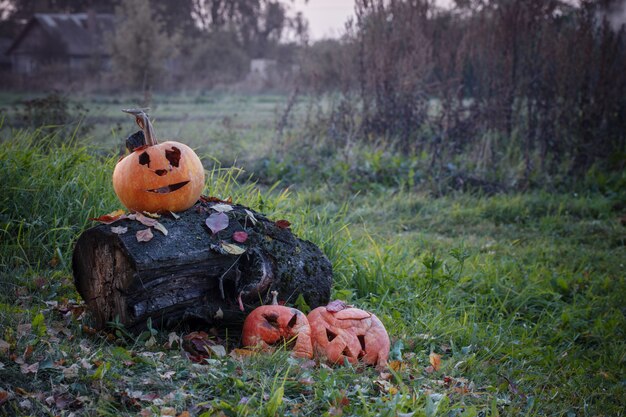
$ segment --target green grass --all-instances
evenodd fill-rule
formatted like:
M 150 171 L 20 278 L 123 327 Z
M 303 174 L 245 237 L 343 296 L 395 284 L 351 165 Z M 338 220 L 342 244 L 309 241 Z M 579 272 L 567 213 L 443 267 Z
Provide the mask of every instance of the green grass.
M 87 219 L 120 208 L 109 183 L 118 148 L 89 145 L 79 137 L 60 148 L 50 145 L 59 141 L 23 131 L 0 129 L 0 181 L 5 185 L 0 196 L 0 338 L 10 345 L 0 349 L 0 396 L 5 390 L 11 398 L 0 406 L 0 415 L 99 415 L 135 415 L 143 409 L 166 414 L 166 406 L 195 415 L 336 415 L 431 416 L 516 415 L 623 416 L 626 404 L 626 229 L 617 219 L 624 214 L 625 190 L 552 193 L 542 192 L 489 196 L 453 193 L 436 199 L 408 179 L 417 161 L 360 148 L 351 162 L 329 153 L 324 161 L 332 174 L 323 178 L 311 153 L 300 154 L 302 165 L 295 168 L 297 146 L 273 159 L 271 130 L 258 127 L 237 131 L 215 125 L 216 139 L 207 145 L 199 124 L 186 136 L 199 150 L 209 171 L 206 193 L 245 204 L 274 218 L 290 219 L 295 233 L 320 245 L 333 264 L 335 276 L 333 295 L 376 313 L 387 327 L 397 352 L 401 342 L 401 366 L 385 381 L 374 369 L 345 367 L 331 369 L 292 359 L 284 352 L 244 359 L 215 358 L 202 365 L 190 363 L 178 345 L 166 347 L 168 332 L 157 332 L 154 346 L 143 336 L 124 340 L 88 330 L 89 318 L 66 314 L 63 306 L 78 298 L 72 283 L 70 261 L 73 243 L 80 232 L 93 224 Z M 278 166 L 262 173 L 267 184 L 283 174 L 296 191 L 286 192 L 280 187 L 255 186 L 247 180 L 254 173 L 214 165 L 214 158 L 234 146 L 246 153 L 249 167 Z M 203 111 L 185 98 L 171 104 L 173 113 L 186 105 L 196 115 Z M 274 99 L 251 97 L 244 106 L 276 106 Z M 428 368 L 431 351 L 442 355 L 441 369 L 433 372 Z M 40 363 L 36 373 L 22 373 L 33 363 Z M 367 181 L 352 176 L 356 171 L 368 174 Z M 239 99 L 221 96 L 221 105 Z M 270 125 L 268 112 L 260 123 Z M 199 107 L 210 99 L 199 97 Z

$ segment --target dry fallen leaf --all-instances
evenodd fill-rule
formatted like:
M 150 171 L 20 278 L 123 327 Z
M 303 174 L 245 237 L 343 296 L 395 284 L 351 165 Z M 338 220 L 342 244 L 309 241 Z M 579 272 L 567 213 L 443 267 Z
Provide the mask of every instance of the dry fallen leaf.
M 150 228 L 140 230 L 136 232 L 136 238 L 138 242 L 146 242 L 150 241 L 153 237 L 153 234 Z
M 392 373 L 383 371 L 379 373 L 379 379 L 382 380 L 388 381 L 392 379 Z
M 149 217 L 156 219 L 161 217 L 161 215 L 157 213 L 152 213 L 147 211 L 143 211 L 143 215 L 144 214 Z
M 26 364 L 21 364 L 20 369 L 21 367 L 21 373 L 23 374 L 27 374 L 31 373 L 35 374 L 38 372 L 39 368 L 39 361 L 34 363 L 30 365 Z
M 206 220 L 206 224 L 209 228 L 213 234 L 225 229 L 228 227 L 229 221 L 228 216 L 225 214 L 220 212 L 218 213 L 214 213 L 209 216 Z
M 435 371 L 439 371 L 441 364 L 441 355 L 431 352 L 429 356 L 430 363 Z
M 389 368 L 393 370 L 394 371 L 398 372 L 402 370 L 405 367 L 403 362 L 399 360 L 393 360 L 388 363 Z
M 227 353 L 226 354 L 226 349 L 221 345 L 212 345 L 214 346 L 209 346 L 209 348 L 214 355 L 218 357 L 225 357 Z
M 156 219 L 150 218 L 142 214 L 137 212 L 129 215 L 128 216 L 129 219 L 138 221 L 139 222 L 146 226 L 151 227 L 155 226 L 156 223 L 158 223 Z
M 168 342 L 166 343 L 166 347 L 168 348 L 172 348 L 175 344 L 181 347 L 182 341 L 181 337 L 178 334 L 174 332 L 170 332 L 168 335 Z
M 104 215 L 102 215 L 96 218 L 90 218 L 90 220 L 97 221 L 106 224 L 110 224 L 114 222 L 122 219 L 127 218 L 124 211 L 120 209 Z
M 227 243 L 222 241 L 220 244 L 224 252 L 231 255 L 239 255 L 243 254 L 246 250 L 246 248 L 233 244 Z
M 217 197 L 200 195 L 200 201 L 207 203 L 215 202 L 220 203 L 224 203 L 228 204 L 232 203 L 232 197 L 228 197 L 225 201 Z
M 160 413 L 161 416 L 175 417 L 176 416 L 176 412 L 175 408 L 171 407 L 162 407 Z
M 201 361 L 203 357 L 204 358 L 210 356 L 211 352 L 211 346 L 215 346 L 217 343 L 213 340 L 210 337 L 206 332 L 200 331 L 194 331 L 184 336 L 183 339 L 184 341 L 183 346 L 186 351 Z
M 234 241 L 238 242 L 239 243 L 244 243 L 248 238 L 248 234 L 244 231 L 238 231 L 234 232 L 232 237 Z
M 10 399 L 10 395 L 7 391 L 1 390 L 0 391 L 0 405 L 1 405 Z
M 161 223 L 157 222 L 156 223 L 154 226 L 155 229 L 159 231 L 166 236 L 168 235 L 168 231 Z
M 73 364 L 69 367 L 63 368 L 62 371 L 63 375 L 66 380 L 72 379 L 78 377 L 80 372 L 80 368 L 78 364 Z
M 31 357 L 34 350 L 33 345 L 29 344 L 25 349 L 22 356 L 23 360 L 27 360 Z
M 158 374 L 161 379 L 167 380 L 171 380 L 172 378 L 176 373 L 175 371 L 167 371 L 162 374 Z
M 123 234 L 127 232 L 128 230 L 128 228 L 127 227 L 119 226 L 112 226 L 110 231 L 116 234 Z
M 241 359 L 258 355 L 259 351 L 257 350 L 248 349 L 244 348 L 235 348 L 230 352 L 230 356 L 234 359 Z
M 256 224 L 258 221 L 254 215 L 250 210 L 246 209 L 244 209 L 245 212 L 248 218 L 252 221 L 253 225 L 257 225 Z
M 374 381 L 374 383 L 381 392 L 390 394 L 392 396 L 397 394 L 398 392 L 398 388 L 388 381 L 383 379 L 379 379 Z
M 289 221 L 285 220 L 279 220 L 275 222 L 276 226 L 282 229 L 286 229 L 290 227 L 291 225 L 291 223 Z
M 211 210 L 212 209 L 218 212 L 223 213 L 229 212 L 233 210 L 233 208 L 231 205 L 222 203 L 218 203 L 211 206 Z

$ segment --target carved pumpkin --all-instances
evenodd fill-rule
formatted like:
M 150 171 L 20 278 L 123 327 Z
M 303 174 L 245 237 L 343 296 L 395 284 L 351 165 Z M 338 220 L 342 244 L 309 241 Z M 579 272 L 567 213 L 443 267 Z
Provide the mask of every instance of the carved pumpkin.
M 382 323 L 374 314 L 355 308 L 349 307 L 341 301 L 335 301 L 324 307 L 319 307 L 311 311 L 307 317 L 311 327 L 313 348 L 315 356 L 325 360 L 330 364 L 343 364 L 346 359 L 353 364 L 360 362 L 382 368 L 387 364 L 390 346 L 390 341 L 385 328 Z
M 285 344 L 293 345 L 293 356 L 312 359 L 311 330 L 307 318 L 302 312 L 294 308 L 278 305 L 276 298 L 278 292 L 272 291 L 273 299 L 272 305 L 261 306 L 252 311 L 245 319 L 242 334 L 242 345 L 248 347 L 259 347 L 263 350 L 271 350 L 273 346 Z
M 145 140 L 145 146 L 140 146 L 118 162 L 113 172 L 113 186 L 116 194 L 124 206 L 131 210 L 153 212 L 170 211 L 175 212 L 185 210 L 195 204 L 201 194 L 204 184 L 204 169 L 200 160 L 193 150 L 186 145 L 175 141 L 169 141 L 158 143 L 148 116 L 142 110 L 123 110 L 129 113 L 135 115 L 137 123 L 143 129 Z

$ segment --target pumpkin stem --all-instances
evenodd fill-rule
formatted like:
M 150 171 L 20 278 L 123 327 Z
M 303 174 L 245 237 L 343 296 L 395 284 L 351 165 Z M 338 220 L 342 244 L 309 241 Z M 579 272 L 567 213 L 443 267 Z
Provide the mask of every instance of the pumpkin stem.
M 123 112 L 133 115 L 136 119 L 136 123 L 137 123 L 144 133 L 145 140 L 147 146 L 153 146 L 159 143 L 158 141 L 152 125 L 146 112 L 149 109 L 122 109 Z
M 277 297 L 278 295 L 278 291 L 271 291 L 272 297 L 272 305 L 278 305 Z

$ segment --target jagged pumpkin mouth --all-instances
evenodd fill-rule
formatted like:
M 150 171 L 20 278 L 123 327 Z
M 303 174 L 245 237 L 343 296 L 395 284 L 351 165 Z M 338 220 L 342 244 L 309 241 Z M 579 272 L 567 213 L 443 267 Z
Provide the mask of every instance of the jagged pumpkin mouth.
M 165 194 L 170 193 L 176 191 L 180 189 L 189 183 L 191 181 L 187 180 L 189 181 L 185 181 L 164 186 L 159 188 L 146 190 L 148 192 L 150 192 L 160 194 Z

